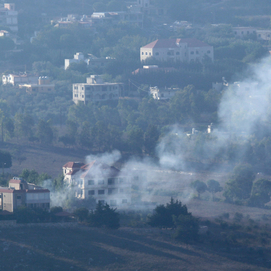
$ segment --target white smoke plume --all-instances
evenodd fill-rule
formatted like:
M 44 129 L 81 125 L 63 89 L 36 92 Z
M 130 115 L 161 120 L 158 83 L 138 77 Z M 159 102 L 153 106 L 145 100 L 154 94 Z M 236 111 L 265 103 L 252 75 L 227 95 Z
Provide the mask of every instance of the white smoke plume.
M 249 72 L 250 77 L 240 82 L 230 85 L 225 91 L 222 97 L 218 112 L 219 123 L 210 136 L 209 140 L 200 141 L 201 136 L 207 136 L 203 134 L 197 135 L 199 140 L 193 140 L 181 129 L 176 125 L 172 126 L 171 131 L 161 139 L 156 149 L 156 153 L 158 158 L 158 163 L 149 158 L 139 159 L 134 158 L 125 163 L 121 169 L 121 175 L 129 175 L 132 180 L 132 187 L 133 193 L 137 194 L 141 201 L 159 201 L 159 195 L 171 197 L 172 194 L 179 198 L 185 203 L 189 201 L 193 192 L 189 185 L 196 177 L 196 173 L 198 169 L 198 164 L 202 163 L 202 169 L 209 169 L 204 167 L 204 163 L 208 165 L 218 161 L 221 154 L 226 151 L 233 138 L 241 137 L 244 142 L 248 141 L 257 122 L 264 121 L 270 117 L 270 102 L 271 60 L 270 57 L 251 67 Z M 121 153 L 117 150 L 112 152 L 99 155 L 90 155 L 86 157 L 86 164 L 95 160 L 110 166 L 114 165 L 121 157 Z M 61 206 L 66 194 L 70 192 L 68 190 L 55 194 L 51 193 L 52 197 L 52 205 L 56 205 Z M 215 173 L 207 173 L 206 180 L 214 178 Z M 242 149 L 238 153 L 239 158 L 242 158 L 246 150 Z M 192 154 L 199 159 L 192 161 L 187 162 Z M 225 168 L 224 164 L 216 163 L 216 167 Z

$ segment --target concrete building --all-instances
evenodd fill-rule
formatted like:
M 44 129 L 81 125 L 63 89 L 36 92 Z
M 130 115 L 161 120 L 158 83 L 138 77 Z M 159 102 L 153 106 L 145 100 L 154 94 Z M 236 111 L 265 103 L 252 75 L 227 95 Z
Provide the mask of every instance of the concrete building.
M 158 39 L 140 48 L 140 58 L 141 62 L 142 62 L 149 58 L 153 58 L 159 61 L 172 61 L 191 62 L 195 62 L 197 61 L 202 62 L 205 57 L 209 57 L 212 62 L 214 61 L 213 47 L 203 42 L 196 39 Z
M 34 184 L 28 183 L 22 179 L 17 177 L 13 177 L 9 182 L 9 187 L 0 187 L 0 210 L 11 212 L 14 212 L 17 208 L 21 206 L 25 206 L 31 208 L 41 208 L 45 210 L 50 210 L 50 191 Z
M 43 93 L 47 93 L 54 92 L 55 90 L 55 84 L 52 84 L 47 76 L 41 76 L 43 77 L 39 77 L 37 81 L 35 83 L 27 84 L 20 84 L 19 87 L 26 90 L 26 92 L 31 93 L 36 93 L 40 92 Z
M 68 185 L 72 185 L 76 180 L 75 181 L 76 173 L 78 173 L 80 171 L 81 167 L 85 165 L 84 163 L 76 162 L 68 162 L 62 167 L 63 171 L 64 180 Z
M 103 203 L 107 203 L 112 206 L 117 206 L 126 205 L 131 203 L 131 178 L 116 168 L 112 166 L 102 163 L 95 161 L 92 162 L 84 165 L 79 168 L 80 163 L 69 162 L 63 166 L 64 179 L 70 187 L 74 189 L 75 197 L 81 199 L 85 199 L 94 198 L 98 204 L 99 200 Z
M 18 13 L 15 9 L 15 4 L 13 3 L 5 3 L 3 8 L 0 8 L 0 25 L 9 27 L 9 29 L 13 32 L 18 32 Z
M 92 30 L 94 32 L 95 32 L 95 28 L 93 27 L 93 23 L 90 17 L 91 16 L 83 15 L 79 16 L 75 14 L 70 14 L 66 17 L 63 17 L 56 21 L 57 22 L 52 21 L 51 23 L 53 24 L 55 23 L 54 27 L 64 28 L 68 28 L 73 27 L 75 26 L 80 28 Z
M 88 56 L 86 59 L 83 53 L 79 52 L 75 54 L 73 59 L 65 59 L 64 67 L 65 71 L 70 65 L 70 64 L 75 63 L 85 62 L 90 69 L 93 68 L 101 68 L 105 66 L 105 64 L 112 60 L 112 58 L 108 57 L 103 58 L 99 58 L 91 54 L 88 54 Z
M 170 99 L 175 95 L 177 91 L 181 91 L 180 90 L 179 88 L 168 88 L 160 89 L 157 87 L 150 87 L 150 94 L 154 99 L 159 100 L 166 100 Z
M 89 102 L 93 102 L 109 100 L 118 100 L 121 94 L 122 84 L 120 83 L 107 83 L 102 80 L 101 76 L 97 75 L 91 75 L 91 76 L 87 78 L 87 82 L 85 83 L 81 83 L 73 84 L 73 100 L 77 105 L 79 102 L 83 102 L 85 104 Z
M 134 9 L 128 9 L 128 12 L 124 11 L 106 12 L 94 12 L 91 16 L 92 22 L 93 20 L 94 25 L 113 24 L 117 24 L 120 22 L 125 22 L 129 24 L 136 25 L 142 28 L 143 26 L 144 17 L 142 12 L 139 12 Z
M 5 75 L 5 73 L 2 77 L 2 83 L 3 85 L 10 84 L 14 86 L 16 86 L 22 84 L 30 84 L 37 83 L 39 77 L 35 75 L 32 75 L 24 73 L 22 74 L 11 74 Z
M 242 38 L 243 38 L 250 35 L 255 35 L 255 36 L 259 41 L 264 40 L 262 41 L 267 41 L 271 40 L 271 30 L 267 29 L 259 29 L 252 27 L 233 27 L 233 32 L 235 36 L 235 37 Z

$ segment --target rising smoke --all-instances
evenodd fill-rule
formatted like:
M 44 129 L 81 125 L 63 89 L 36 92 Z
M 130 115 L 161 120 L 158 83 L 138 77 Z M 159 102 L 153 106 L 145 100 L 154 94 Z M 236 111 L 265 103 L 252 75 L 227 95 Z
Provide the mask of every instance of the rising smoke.
M 177 125 L 172 126 L 171 131 L 162 138 L 156 148 L 156 154 L 158 158 L 158 163 L 148 158 L 139 159 L 133 158 L 128 161 L 121 169 L 121 175 L 129 174 L 133 181 L 133 191 L 138 194 L 141 201 L 153 201 L 159 195 L 166 195 L 170 196 L 171 192 L 185 203 L 191 198 L 192 191 L 188 184 L 194 179 L 193 174 L 199 169 L 204 170 L 208 170 L 211 164 L 215 162 L 216 167 L 221 170 L 226 166 L 218 161 L 224 153 L 229 151 L 232 141 L 241 138 L 243 142 L 247 142 L 255 131 L 254 130 L 255 126 L 258 122 L 265 121 L 270 118 L 270 91 L 271 69 L 271 58 L 269 57 L 249 69 L 250 77 L 237 83 L 230 85 L 224 92 L 219 106 L 218 115 L 219 124 L 207 138 L 205 133 L 201 133 L 195 136 L 195 140 L 189 136 Z M 122 157 L 119 151 L 98 155 L 90 155 L 86 157 L 86 164 L 95 160 L 108 165 L 113 165 Z M 70 191 L 67 189 L 58 194 L 52 193 L 52 205 L 62 206 L 66 196 Z M 245 155 L 247 146 L 243 143 L 243 149 L 238 149 L 235 154 L 240 162 Z M 211 179 L 213 173 L 209 173 L 207 178 Z M 189 159 L 194 156 L 194 160 Z M 45 183 L 45 187 L 50 188 Z M 78 172 L 78 176 L 82 173 Z

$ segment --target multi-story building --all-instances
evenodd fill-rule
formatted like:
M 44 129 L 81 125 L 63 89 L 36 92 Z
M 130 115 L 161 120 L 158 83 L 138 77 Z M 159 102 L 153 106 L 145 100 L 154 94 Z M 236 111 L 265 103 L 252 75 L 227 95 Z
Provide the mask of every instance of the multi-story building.
M 100 201 L 103 203 L 107 203 L 112 206 L 117 206 L 126 205 L 131 203 L 131 176 L 124 174 L 119 170 L 113 166 L 110 166 L 106 164 L 95 161 L 84 165 L 79 168 L 80 163 L 69 162 L 63 166 L 64 179 L 67 184 L 74 190 L 75 196 L 80 199 L 85 199 L 94 198 L 96 202 Z
M 73 100 L 77 105 L 80 101 L 81 102 L 85 104 L 89 102 L 93 102 L 109 100 L 118 100 L 121 94 L 121 89 L 123 84 L 119 83 L 108 83 L 103 81 L 101 77 L 101 76 L 96 75 L 92 75 L 88 78 L 86 83 L 79 83 L 73 84 Z
M 0 25 L 9 27 L 10 30 L 14 32 L 18 32 L 18 13 L 15 9 L 15 4 L 11 3 L 5 3 L 3 8 L 0 8 Z
M 16 86 L 22 84 L 33 84 L 38 82 L 38 79 L 39 77 L 35 75 L 31 75 L 24 73 L 22 74 L 11 74 L 5 75 L 5 73 L 2 77 L 2 83 L 3 85 L 10 84 L 14 86 Z
M 39 186 L 32 184 L 28 183 L 22 179 L 17 177 L 13 177 L 9 182 L 9 187 L 0 187 L 0 210 L 4 210 L 9 212 L 13 212 L 16 209 L 21 206 L 25 206 L 31 208 L 41 208 L 45 210 L 50 210 L 50 191 Z
M 146 59 L 151 58 L 155 59 L 159 61 L 172 61 L 191 62 L 195 62 L 197 61 L 202 62 L 207 56 L 213 63 L 214 59 L 213 46 L 208 45 L 207 43 L 200 41 L 196 39 L 158 39 L 140 48 L 140 58 L 141 62 L 145 61 Z
M 259 29 L 252 27 L 233 27 L 233 32 L 235 36 L 235 37 L 242 38 L 243 38 L 250 35 L 255 35 L 255 36 L 259 41 L 263 40 L 267 41 L 271 40 L 271 30 L 269 29 Z

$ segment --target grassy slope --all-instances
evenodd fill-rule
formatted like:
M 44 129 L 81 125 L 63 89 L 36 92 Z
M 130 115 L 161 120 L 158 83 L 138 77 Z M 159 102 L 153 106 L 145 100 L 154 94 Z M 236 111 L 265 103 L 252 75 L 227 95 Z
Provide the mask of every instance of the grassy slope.
M 24 227 L 12 229 L 1 229 L 0 246 L 1 255 L 0 262 L 0 270 L 44 270 L 115 270 L 220 270 L 271 270 L 262 266 L 263 262 L 268 261 L 268 254 L 260 258 L 256 255 L 242 255 L 242 253 L 227 252 L 219 252 L 210 249 L 206 249 L 204 245 L 188 246 L 173 242 L 169 235 L 161 234 L 160 230 L 141 229 L 137 230 L 131 229 L 122 229 L 115 231 L 110 231 L 80 227 L 74 229 L 31 227 Z M 243 262 L 251 262 L 247 264 Z

